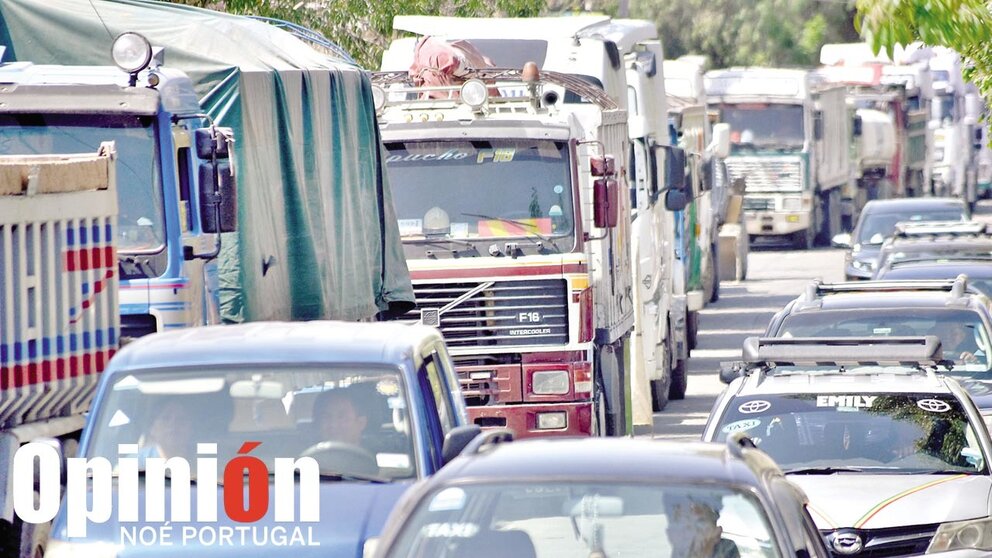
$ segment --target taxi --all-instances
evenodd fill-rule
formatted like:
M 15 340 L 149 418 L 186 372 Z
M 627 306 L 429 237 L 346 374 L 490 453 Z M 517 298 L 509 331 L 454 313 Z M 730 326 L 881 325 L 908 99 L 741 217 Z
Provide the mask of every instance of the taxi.
M 902 556 L 953 551 L 955 556 L 986 555 L 992 548 L 990 508 L 992 481 L 988 462 L 992 442 L 978 410 L 958 381 L 937 373 L 943 350 L 937 337 L 912 338 L 747 338 L 743 350 L 743 362 L 725 365 L 720 376 L 737 375 L 717 401 L 703 434 L 704 441 L 721 441 L 743 432 L 778 463 L 788 478 L 800 486 L 809 497 L 811 513 L 834 556 Z

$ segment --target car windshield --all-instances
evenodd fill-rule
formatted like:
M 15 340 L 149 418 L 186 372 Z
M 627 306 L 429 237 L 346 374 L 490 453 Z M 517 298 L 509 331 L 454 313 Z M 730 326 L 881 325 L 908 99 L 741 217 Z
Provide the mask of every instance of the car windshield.
M 900 222 L 923 221 L 962 221 L 967 219 L 963 208 L 956 210 L 938 210 L 896 213 L 866 213 L 859 225 L 855 236 L 857 244 L 880 245 L 895 232 L 895 225 Z
M 854 472 L 885 473 L 942 473 L 985 474 L 986 461 L 975 431 L 960 403 L 952 395 L 917 393 L 838 393 L 829 394 L 797 394 L 745 397 L 734 400 L 718 424 L 716 438 L 722 442 L 730 433 L 744 432 L 786 472 L 826 472 L 840 468 Z
M 406 393 L 398 371 L 363 367 L 295 367 L 274 364 L 269 366 L 226 370 L 216 368 L 124 373 L 110 385 L 92 428 L 93 436 L 86 451 L 87 457 L 102 456 L 116 464 L 119 444 L 136 444 L 139 461 L 149 457 L 183 457 L 195 463 L 197 443 L 217 443 L 220 463 L 232 459 L 245 441 L 262 442 L 250 455 L 266 462 L 272 472 L 276 458 L 314 457 L 324 474 L 399 479 L 413 478 L 416 474 Z
M 392 558 L 475 558 L 481 551 L 496 548 L 501 556 L 544 558 L 605 556 L 624 557 L 681 558 L 703 556 L 733 556 L 774 557 L 779 556 L 765 512 L 754 496 L 746 492 L 714 484 L 709 486 L 636 484 L 534 482 L 529 484 L 474 484 L 443 488 L 425 497 L 405 522 L 404 529 L 388 554 Z
M 165 233 L 162 193 L 157 155 L 156 128 L 153 117 L 118 114 L 85 115 L 33 114 L 0 114 L 0 155 L 26 155 L 96 153 L 102 142 L 114 141 L 117 152 L 116 175 L 119 205 L 117 250 L 121 252 L 157 251 L 164 247 Z
M 520 237 L 560 239 L 572 235 L 574 230 L 573 190 L 571 181 L 568 147 L 566 143 L 543 140 L 494 140 L 490 141 L 415 141 L 386 143 L 389 174 L 402 239 L 407 243 L 448 238 L 466 240 Z
M 963 271 L 955 266 L 949 266 L 931 267 L 907 265 L 908 266 L 889 269 L 884 268 L 876 279 L 883 280 L 947 280 L 954 279 Z M 992 296 L 992 265 L 981 268 L 969 267 L 967 271 L 968 279 L 968 285 L 972 286 L 987 296 Z
M 828 310 L 795 313 L 785 318 L 778 331 L 778 337 L 919 337 L 933 334 L 941 339 L 945 359 L 955 361 L 952 373 L 989 376 L 991 347 L 988 331 L 978 313 L 974 310 L 946 308 L 910 308 L 894 309 L 877 307 L 852 310 Z
M 730 125 L 732 148 L 737 151 L 744 147 L 801 148 L 804 143 L 803 105 L 769 104 L 757 103 L 751 104 L 721 105 L 721 121 Z

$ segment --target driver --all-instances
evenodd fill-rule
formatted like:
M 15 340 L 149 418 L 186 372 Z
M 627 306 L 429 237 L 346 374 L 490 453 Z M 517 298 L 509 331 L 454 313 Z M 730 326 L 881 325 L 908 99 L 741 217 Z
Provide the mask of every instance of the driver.
M 672 558 L 740 558 L 739 550 L 734 542 L 722 537 L 723 531 L 718 524 L 720 503 L 715 497 L 711 503 L 704 498 L 698 499 L 688 495 L 681 497 L 665 496 L 666 513 L 668 522 L 666 532 L 672 547 Z
M 368 422 L 368 418 L 353 399 L 355 390 L 346 388 L 324 391 L 319 395 L 314 404 L 314 420 L 321 440 L 339 442 L 357 446 L 361 446 L 364 432 Z
M 963 326 L 953 327 L 952 325 L 944 335 L 942 340 L 945 348 L 944 353 L 946 358 L 970 364 L 978 363 L 985 354 L 979 347 L 976 342 L 972 326 Z

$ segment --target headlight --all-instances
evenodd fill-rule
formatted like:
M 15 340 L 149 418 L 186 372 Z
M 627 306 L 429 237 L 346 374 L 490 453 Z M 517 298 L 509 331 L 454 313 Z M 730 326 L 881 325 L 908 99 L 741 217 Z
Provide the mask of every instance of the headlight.
M 49 539 L 45 553 L 46 558 L 76 558 L 82 556 L 89 558 L 116 558 L 118 554 L 119 549 L 116 544 L 104 543 L 67 542 L 53 539 Z
M 788 211 L 797 211 L 802 209 L 802 198 L 798 197 L 786 197 L 783 201 L 783 210 Z
M 927 554 L 953 550 L 967 549 L 992 550 L 992 520 L 986 518 L 976 520 L 948 523 L 941 525 L 927 550 Z
M 569 375 L 567 371 L 541 371 L 532 373 L 532 393 L 536 395 L 566 395 L 569 391 Z
M 875 262 L 871 260 L 862 260 L 852 259 L 851 264 L 853 268 L 863 271 L 869 272 L 873 272 L 875 268 Z

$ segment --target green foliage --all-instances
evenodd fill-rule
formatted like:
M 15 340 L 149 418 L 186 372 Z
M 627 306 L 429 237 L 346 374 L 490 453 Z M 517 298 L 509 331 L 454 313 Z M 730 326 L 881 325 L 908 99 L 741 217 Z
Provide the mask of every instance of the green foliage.
M 239 14 L 261 16 L 289 21 L 319 32 L 348 51 L 362 67 L 373 69 L 378 68 L 382 53 L 393 37 L 392 20 L 395 15 L 415 14 L 453 16 L 499 16 L 522 17 L 539 15 L 546 4 L 543 0 L 296 0 L 227 0 L 223 2 L 208 0 L 172 0 L 179 2 Z
M 859 41 L 853 25 L 854 4 L 842 1 L 824 2 L 813 0 L 640 0 L 631 4 L 631 17 L 649 19 L 657 23 L 666 51 L 666 57 L 673 58 L 686 54 L 702 54 L 708 56 L 712 67 L 724 67 L 740 65 L 790 66 L 812 66 L 818 64 L 820 46 L 826 43 Z
M 984 0 L 901 0 L 897 2 L 890 0 L 858 0 L 856 26 L 876 51 L 884 49 L 891 55 L 896 44 L 906 45 L 918 41 L 931 46 L 946 46 L 960 53 L 969 62 L 964 78 L 975 83 L 986 99 L 992 99 L 992 13 Z

